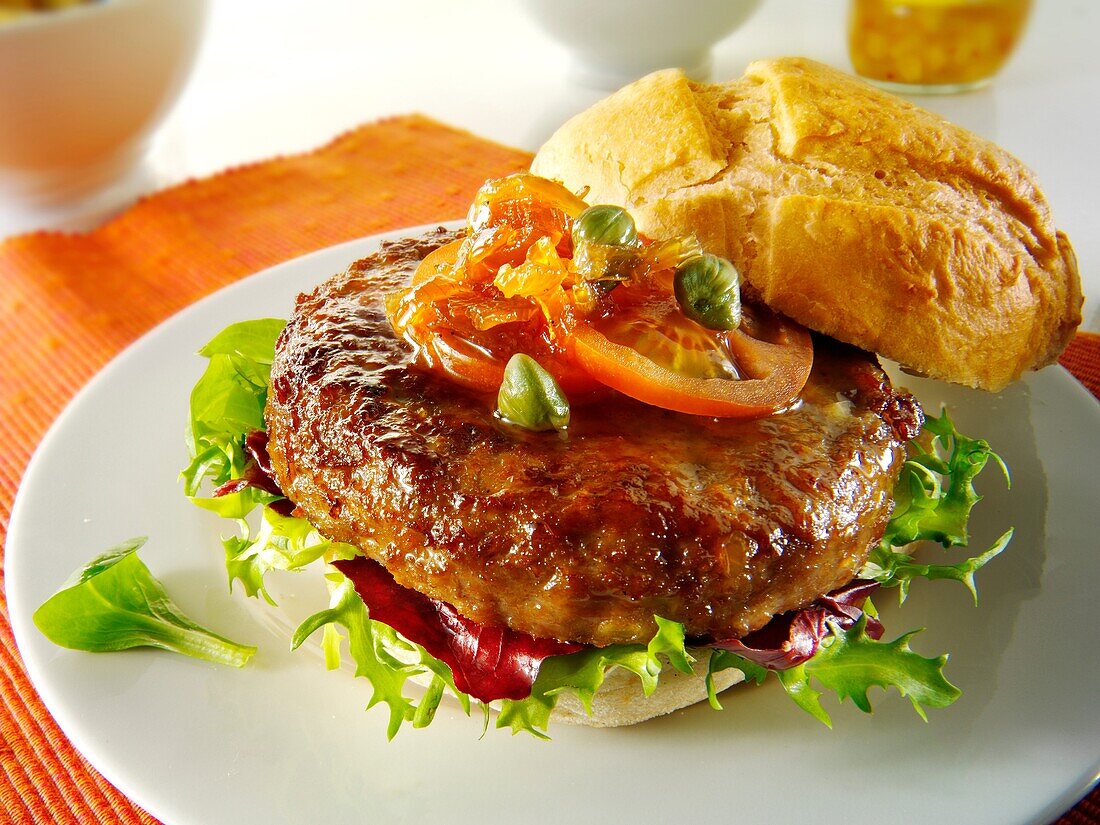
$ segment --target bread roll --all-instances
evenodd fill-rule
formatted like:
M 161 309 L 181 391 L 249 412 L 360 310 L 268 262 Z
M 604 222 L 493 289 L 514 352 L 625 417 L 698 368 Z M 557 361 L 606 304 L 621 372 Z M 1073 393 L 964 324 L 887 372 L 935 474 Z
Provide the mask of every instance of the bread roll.
M 657 237 L 695 233 L 707 248 L 732 259 L 749 288 L 769 305 L 817 331 L 880 354 L 926 375 L 996 391 L 1025 372 L 1054 362 L 1080 322 L 1082 297 L 1074 254 L 1066 237 L 1054 228 L 1047 203 L 1030 171 L 1001 148 L 906 102 L 836 70 L 803 58 L 753 62 L 741 79 L 726 84 L 698 85 L 675 69 L 652 73 L 564 124 L 539 151 L 531 170 L 578 191 L 588 187 L 587 202 L 628 206 L 642 231 Z
M 694 673 L 688 676 L 667 665 L 662 672 L 656 690 L 648 697 L 644 696 L 639 679 L 633 673 L 620 669 L 611 670 L 592 701 L 591 714 L 587 713 L 581 702 L 574 694 L 567 692 L 560 695 L 551 718 L 552 723 L 560 722 L 597 727 L 615 727 L 635 724 L 690 706 L 706 699 L 705 678 L 711 653 L 708 648 L 691 651 L 697 658 L 693 665 Z M 744 675 L 737 669 L 727 669 L 714 674 L 716 693 L 744 680 Z
M 657 687 L 649 697 L 645 697 L 638 676 L 620 668 L 611 669 L 591 702 L 591 714 L 587 711 L 576 695 L 568 691 L 560 694 L 551 716 L 551 725 L 561 723 L 603 728 L 632 725 L 691 706 L 707 699 L 705 680 L 712 649 L 692 649 L 691 654 L 696 657 L 692 675 L 684 674 L 667 665 L 661 673 Z M 714 674 L 715 691 L 720 693 L 735 684 L 741 683 L 745 677 L 741 671 L 730 668 Z M 412 680 L 426 688 L 432 682 L 433 674 L 427 672 L 414 675 Z M 493 703 L 493 708 L 499 710 L 499 703 Z

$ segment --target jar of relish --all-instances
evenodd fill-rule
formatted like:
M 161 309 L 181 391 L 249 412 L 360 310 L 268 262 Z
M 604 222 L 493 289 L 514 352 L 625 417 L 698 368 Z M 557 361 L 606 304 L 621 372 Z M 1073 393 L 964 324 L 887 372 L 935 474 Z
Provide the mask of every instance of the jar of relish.
M 970 90 L 988 83 L 1008 59 L 1022 35 L 1031 5 L 1031 0 L 852 0 L 849 21 L 849 52 L 856 72 L 872 82 L 895 91 L 925 93 L 950 93 Z

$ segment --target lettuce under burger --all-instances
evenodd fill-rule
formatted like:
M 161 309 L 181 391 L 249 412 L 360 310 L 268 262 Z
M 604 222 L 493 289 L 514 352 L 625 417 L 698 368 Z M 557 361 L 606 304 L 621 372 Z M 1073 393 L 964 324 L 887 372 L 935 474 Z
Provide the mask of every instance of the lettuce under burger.
M 199 506 L 237 523 L 236 532 L 223 540 L 230 587 L 238 581 L 248 595 L 272 601 L 263 580 L 271 570 L 299 570 L 311 564 L 324 564 L 331 593 L 331 607 L 306 619 L 294 635 L 295 648 L 319 630 L 328 668 L 339 667 L 345 637 L 357 674 L 371 683 L 371 704 L 389 707 L 388 735 L 392 738 L 406 721 L 419 728 L 429 724 L 444 693 L 452 693 L 467 711 L 479 704 L 488 720 L 490 704 L 499 709 L 495 726 L 544 736 L 560 695 L 571 694 L 588 707 L 610 671 L 620 669 L 634 675 L 647 696 L 670 669 L 688 673 L 703 658 L 710 703 L 719 708 L 713 677 L 731 669 L 760 684 L 772 672 L 793 701 L 825 724 L 831 722 L 819 699 L 825 689 L 869 712 L 868 688 L 894 686 L 923 717 L 925 707 L 946 707 L 960 694 L 942 673 L 947 655 L 926 659 L 908 647 L 915 630 L 887 640 L 870 597 L 878 588 L 896 588 L 903 602 L 914 579 L 955 579 L 977 596 L 973 575 L 1007 545 L 1011 530 L 982 553 L 949 563 L 922 563 L 909 554 L 910 544 L 930 540 L 946 548 L 967 547 L 969 510 L 979 501 L 973 481 L 991 459 L 1008 473 L 988 444 L 959 434 L 946 412 L 925 422 L 925 438 L 910 441 L 886 532 L 853 582 L 738 639 L 704 641 L 687 638 L 683 625 L 654 615 L 650 643 L 596 647 L 535 637 L 504 627 L 485 626 L 464 618 L 451 606 L 397 584 L 385 568 L 350 544 L 329 541 L 295 511 L 273 478 L 266 448 L 265 410 L 276 341 L 285 323 L 274 318 L 232 324 L 199 351 L 209 365 L 192 392 L 187 442 L 192 461 L 182 474 L 186 494 Z M 413 679 L 428 685 L 421 691 L 406 684 Z

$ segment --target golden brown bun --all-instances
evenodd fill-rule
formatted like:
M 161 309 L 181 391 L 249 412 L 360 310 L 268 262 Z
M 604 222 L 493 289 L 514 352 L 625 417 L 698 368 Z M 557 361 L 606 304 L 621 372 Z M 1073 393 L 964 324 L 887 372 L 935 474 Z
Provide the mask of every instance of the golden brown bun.
M 1054 228 L 1047 203 L 1030 171 L 999 147 L 908 103 L 841 72 L 806 59 L 788 58 L 751 63 L 743 78 L 726 84 L 696 85 L 677 70 L 660 71 L 631 84 L 563 125 L 537 154 L 531 171 L 588 192 L 587 202 L 627 205 L 642 231 L 657 237 L 694 233 L 709 250 L 728 256 L 763 301 L 811 328 L 879 354 L 933 377 L 993 390 L 1055 360 L 1081 321 L 1081 288 L 1074 255 L 1067 238 Z

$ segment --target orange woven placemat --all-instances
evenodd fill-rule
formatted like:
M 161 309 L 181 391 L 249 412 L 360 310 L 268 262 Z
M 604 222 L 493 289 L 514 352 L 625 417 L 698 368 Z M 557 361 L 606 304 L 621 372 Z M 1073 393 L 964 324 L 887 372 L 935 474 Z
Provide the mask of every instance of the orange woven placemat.
M 1068 370 L 1096 397 L 1100 400 L 1100 335 L 1081 332 L 1072 340 L 1059 360 L 1062 365 Z
M 0 542 L 4 538 L 18 481 L 36 444 L 72 395 L 128 343 L 174 312 L 242 276 L 306 252 L 389 229 L 460 218 L 484 178 L 525 168 L 531 157 L 415 115 L 364 126 L 309 154 L 272 160 L 166 190 L 142 202 L 97 231 L 85 235 L 31 234 L 0 243 L 0 426 Z M 0 821 L 47 823 L 155 823 L 83 761 L 49 716 L 25 674 L 12 637 L 6 602 L 0 587 Z M 1100 392 L 1100 336 L 1080 336 L 1066 353 L 1067 365 L 1079 373 L 1095 394 Z M 1064 819 L 1065 825 L 1100 823 L 1100 802 L 1094 794 Z
M 311 154 L 268 161 L 169 189 L 145 200 L 106 226 L 86 235 L 31 234 L 0 243 L 0 539 L 5 537 L 17 484 L 36 445 L 72 395 L 129 342 L 181 308 L 243 276 L 303 253 L 385 230 L 464 217 L 472 197 L 484 179 L 525 168 L 531 157 L 415 115 L 361 127 Z M 51 823 L 154 823 L 82 759 L 54 723 L 27 679 L 14 644 L 4 594 L 0 593 L 0 821 Z

